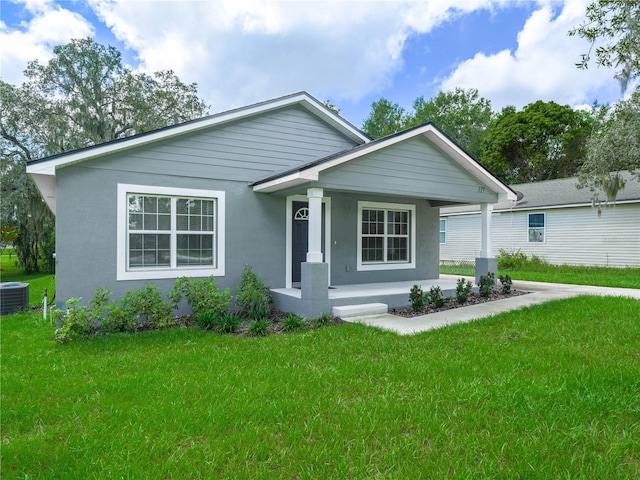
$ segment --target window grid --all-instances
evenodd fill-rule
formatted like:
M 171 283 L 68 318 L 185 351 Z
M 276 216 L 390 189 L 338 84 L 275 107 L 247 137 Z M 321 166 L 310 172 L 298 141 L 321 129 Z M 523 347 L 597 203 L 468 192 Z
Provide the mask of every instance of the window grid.
M 439 236 L 439 241 L 442 245 L 446 243 L 446 219 L 440 219 Z
M 361 258 L 363 263 L 404 263 L 409 262 L 409 232 L 410 212 L 402 210 L 362 208 L 362 239 Z
M 128 257 L 127 266 L 132 269 L 157 267 L 166 268 L 175 268 L 191 266 L 215 266 L 215 200 L 194 198 L 133 194 L 128 194 Z

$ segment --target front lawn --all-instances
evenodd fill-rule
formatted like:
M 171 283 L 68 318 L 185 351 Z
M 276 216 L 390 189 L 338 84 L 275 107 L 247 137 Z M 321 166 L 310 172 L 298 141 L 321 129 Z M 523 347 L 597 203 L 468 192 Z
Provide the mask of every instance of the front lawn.
M 541 264 L 534 266 L 526 266 L 521 269 L 499 269 L 498 275 L 508 275 L 516 280 L 585 285 L 625 288 L 640 288 L 640 268 L 625 268 L 582 266 L 560 265 Z M 454 266 L 450 265 L 440 265 L 440 273 L 445 274 L 471 276 L 475 276 L 475 270 L 473 266 L 465 265 Z
M 61 346 L 53 342 L 53 328 L 36 313 L 21 313 L 1 319 L 2 411 L 2 477 L 8 479 L 67 478 L 281 478 L 285 479 L 374 478 L 638 478 L 640 474 L 640 328 L 638 299 L 582 297 L 549 303 L 461 325 L 405 337 L 360 325 L 348 324 L 265 338 L 222 336 L 191 328 L 105 336 Z

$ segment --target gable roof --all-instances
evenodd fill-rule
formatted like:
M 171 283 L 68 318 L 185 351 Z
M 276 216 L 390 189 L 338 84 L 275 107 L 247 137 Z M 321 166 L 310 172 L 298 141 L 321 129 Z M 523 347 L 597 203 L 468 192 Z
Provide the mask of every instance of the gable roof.
M 318 181 L 320 174 L 324 171 L 329 170 L 377 151 L 419 136 L 423 136 L 433 144 L 449 158 L 478 180 L 482 184 L 497 194 L 500 199 L 515 200 L 517 195 L 507 186 L 501 182 L 471 157 L 445 134 L 432 123 L 427 123 L 355 147 L 291 169 L 255 182 L 251 185 L 254 191 L 267 193 L 281 190 L 312 181 Z
M 516 210 L 533 210 L 537 209 L 584 206 L 591 206 L 593 193 L 587 188 L 577 189 L 578 177 L 570 178 L 549 180 L 545 181 L 510 185 L 511 189 L 520 194 L 521 199 L 516 202 L 510 201 L 502 201 L 494 205 L 494 211 Z M 624 189 L 617 196 L 616 203 L 631 203 L 640 202 L 640 182 L 634 179 L 628 171 L 621 173 L 626 182 Z M 446 215 L 474 213 L 481 211 L 478 205 L 462 205 L 441 209 L 441 215 Z
M 149 144 L 154 142 L 184 135 L 275 110 L 296 105 L 301 106 L 349 138 L 359 144 L 371 141 L 369 137 L 350 123 L 329 109 L 324 105 L 306 92 L 300 92 L 239 108 L 197 119 L 120 139 L 32 161 L 27 166 L 27 173 L 41 175 L 55 175 L 55 168 L 83 162 L 104 156 Z

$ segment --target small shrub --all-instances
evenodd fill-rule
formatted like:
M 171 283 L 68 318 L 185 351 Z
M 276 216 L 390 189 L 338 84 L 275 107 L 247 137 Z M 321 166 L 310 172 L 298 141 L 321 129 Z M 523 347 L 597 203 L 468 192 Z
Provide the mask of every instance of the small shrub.
M 92 320 L 89 309 L 85 306 L 79 305 L 81 298 L 73 298 L 66 301 L 67 311 L 59 310 L 52 311 L 52 319 L 60 326 L 55 330 L 54 337 L 57 343 L 68 343 L 79 337 L 87 335 L 90 331 Z
M 509 251 L 503 249 L 499 249 L 497 257 L 499 269 L 510 269 L 514 270 L 521 269 L 527 262 L 527 255 L 519 249 L 518 250 L 509 252 Z
M 102 322 L 102 330 L 105 332 L 109 332 L 113 333 L 118 332 L 134 332 L 137 330 L 139 323 L 139 318 L 137 313 L 131 306 L 118 302 L 107 306 L 107 315 Z
M 503 275 L 505 276 L 500 276 L 499 279 L 501 283 L 501 293 L 503 294 L 510 295 L 512 291 L 512 278 L 508 275 Z
M 217 285 L 213 277 L 209 277 L 202 279 L 197 279 L 185 277 L 181 277 L 175 280 L 174 286 L 169 295 L 175 309 L 184 295 L 196 316 L 200 313 L 207 312 L 221 317 L 228 313 L 231 297 L 229 288 L 222 291 L 218 291 Z
M 219 323 L 220 318 L 216 313 L 209 311 L 200 311 L 195 315 L 194 319 L 194 323 L 200 328 L 206 330 L 213 330 Z
M 235 333 L 237 330 L 241 322 L 239 315 L 233 312 L 229 312 L 221 317 L 218 317 L 218 321 L 214 328 L 217 333 L 226 334 Z
M 425 300 L 423 291 L 421 286 L 416 284 L 411 288 L 410 292 L 409 299 L 411 303 L 411 307 L 414 311 L 419 312 L 423 311 L 425 306 Z
M 144 322 L 157 327 L 166 327 L 175 324 L 175 320 L 172 314 L 172 305 L 164 299 L 157 286 L 152 283 L 147 283 L 145 286 L 137 290 L 131 290 L 126 293 L 121 302 L 122 307 L 126 310 L 135 312 L 140 322 Z
M 305 319 L 301 316 L 294 314 L 290 314 L 285 318 L 281 321 L 282 330 L 286 332 L 290 332 L 304 329 L 308 325 Z
M 328 313 L 324 312 L 320 315 L 320 316 L 313 320 L 314 325 L 318 327 L 323 327 L 331 324 L 332 319 L 330 315 Z
M 250 324 L 248 328 L 247 333 L 251 336 L 267 336 L 269 333 L 269 324 L 266 318 L 262 318 L 264 319 L 253 320 Z
M 456 289 L 456 300 L 458 304 L 463 304 L 467 302 L 469 298 L 472 288 L 472 283 L 464 278 L 460 278 L 457 282 Z
M 495 274 L 488 271 L 487 275 L 481 275 L 478 284 L 479 288 L 479 292 L 482 297 L 489 297 L 491 294 L 495 286 Z
M 444 296 L 440 286 L 431 286 L 430 290 L 426 296 L 426 299 L 429 304 L 433 304 L 436 308 L 440 308 L 444 306 L 447 302 Z
M 269 287 L 265 285 L 260 277 L 254 273 L 251 266 L 246 266 L 242 275 L 240 284 L 237 288 L 236 293 L 236 301 L 238 305 L 245 310 L 250 319 L 257 320 L 267 318 L 270 314 L 270 308 L 271 296 Z

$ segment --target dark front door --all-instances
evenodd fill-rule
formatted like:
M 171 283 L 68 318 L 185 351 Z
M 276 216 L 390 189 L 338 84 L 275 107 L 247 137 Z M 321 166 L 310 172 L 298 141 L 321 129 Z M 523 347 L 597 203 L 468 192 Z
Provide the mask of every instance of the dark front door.
M 293 201 L 292 205 L 292 280 L 293 286 L 299 286 L 301 279 L 301 263 L 306 261 L 306 257 L 308 246 L 308 221 L 309 217 L 308 202 Z M 324 252 L 324 203 L 322 206 L 322 252 Z

